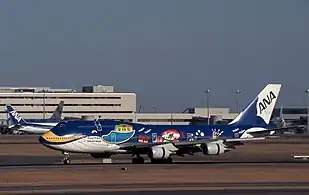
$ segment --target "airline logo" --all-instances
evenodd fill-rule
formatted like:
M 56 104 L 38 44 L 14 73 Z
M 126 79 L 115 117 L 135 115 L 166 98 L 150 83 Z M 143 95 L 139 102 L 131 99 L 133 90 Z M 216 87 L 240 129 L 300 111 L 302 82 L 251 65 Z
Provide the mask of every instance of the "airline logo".
M 267 109 L 268 106 L 272 103 L 275 98 L 276 100 L 276 95 L 272 92 L 274 91 L 269 91 L 271 92 L 258 103 L 259 111 L 259 112 L 261 115 L 263 111 Z
M 271 116 L 277 100 L 278 99 L 281 87 L 281 84 L 269 84 L 260 92 L 257 99 L 256 108 L 256 112 L 257 116 L 263 119 L 265 123 L 265 124 L 269 124 Z
M 14 118 L 16 120 L 19 122 L 21 121 L 21 117 L 19 116 L 18 112 L 17 112 L 13 110 L 14 111 L 10 111 L 10 113 Z

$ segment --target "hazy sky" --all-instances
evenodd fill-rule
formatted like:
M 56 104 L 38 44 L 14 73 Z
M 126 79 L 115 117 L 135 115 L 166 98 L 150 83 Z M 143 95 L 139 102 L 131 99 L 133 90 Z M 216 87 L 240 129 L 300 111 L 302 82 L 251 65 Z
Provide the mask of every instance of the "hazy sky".
M 50 86 L 56 88 L 75 88 L 80 89 L 82 85 L 100 84 L 105 85 L 113 85 L 117 91 L 136 92 L 138 104 L 143 104 L 149 112 L 154 104 L 160 111 L 181 111 L 188 107 L 205 107 L 205 89 L 211 88 L 210 106 L 230 107 L 235 110 L 236 89 L 242 90 L 241 105 L 247 104 L 268 82 L 283 83 L 282 91 L 277 106 L 305 106 L 305 88 L 309 87 L 309 1 L 303 0 L 211 0 L 64 0 L 1 0 L 0 5 L 0 59 L 1 63 L 0 76 L 0 85 L 19 86 Z

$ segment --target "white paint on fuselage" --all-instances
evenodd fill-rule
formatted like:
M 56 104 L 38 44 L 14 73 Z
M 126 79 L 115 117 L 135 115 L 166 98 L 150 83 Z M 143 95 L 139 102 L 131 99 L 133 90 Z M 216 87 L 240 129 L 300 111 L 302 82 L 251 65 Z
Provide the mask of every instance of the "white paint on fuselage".
M 126 151 L 123 151 L 119 150 L 119 146 L 115 144 L 111 144 L 107 143 L 100 138 L 102 137 L 94 136 L 87 136 L 87 137 L 79 139 L 75 141 L 67 142 L 69 143 L 57 144 L 44 144 L 47 146 L 53 149 L 73 153 L 103 153 L 108 152 L 115 153 L 119 152 L 122 153 Z
M 50 130 L 50 129 L 36 127 L 30 126 L 23 126 L 21 127 L 16 130 L 21 131 L 22 131 L 35 134 L 42 134 Z
M 34 122 L 36 123 L 32 123 L 30 124 L 42 125 L 55 126 L 59 123 L 40 123 Z
M 266 132 L 268 129 L 260 127 L 252 127 L 254 128 L 250 128 L 246 130 L 245 131 L 241 136 L 240 138 L 254 138 L 254 136 L 250 133 L 259 133 Z M 269 135 L 273 135 L 275 132 L 276 131 L 271 131 L 270 130 Z
M 26 132 L 34 134 L 42 134 L 48 131 L 52 128 L 58 124 L 59 123 L 32 123 L 29 125 L 25 126 L 21 126 L 16 130 Z M 31 126 L 31 124 L 40 125 L 48 125 L 53 127 L 48 128 L 44 128 L 33 126 Z M 16 125 L 12 125 L 11 127 L 10 125 L 10 128 L 14 128 L 15 126 Z

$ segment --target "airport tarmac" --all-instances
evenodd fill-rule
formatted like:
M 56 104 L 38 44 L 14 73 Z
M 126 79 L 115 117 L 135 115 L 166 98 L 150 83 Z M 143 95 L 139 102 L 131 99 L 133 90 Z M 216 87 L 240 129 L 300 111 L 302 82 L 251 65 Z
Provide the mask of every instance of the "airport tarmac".
M 148 164 L 141 165 L 127 164 L 102 164 L 56 165 L 26 166 L 2 166 L 0 169 L 0 194 L 12 192 L 18 193 L 25 192 L 40 192 L 45 194 L 48 192 L 118 192 L 141 191 L 180 191 L 187 190 L 191 191 L 196 190 L 204 191 L 215 190 L 226 190 L 230 191 L 237 190 L 265 190 L 295 190 L 293 191 L 306 190 L 309 194 L 309 179 L 308 175 L 309 163 L 302 163 L 297 162 L 293 163 L 231 163 L 165 164 L 160 165 Z
M 37 143 L 37 137 L 33 136 L 19 138 L 12 136 L 0 136 L 0 194 L 32 194 L 36 193 L 43 194 L 53 194 L 66 192 L 66 194 L 115 194 L 158 194 L 192 194 L 263 194 L 309 194 L 309 162 L 301 160 L 293 160 L 293 155 L 309 154 L 309 139 L 286 139 L 249 143 L 221 156 L 209 156 L 199 155 L 174 158 L 176 164 L 150 164 L 136 165 L 130 164 L 130 155 L 114 155 L 112 164 L 101 164 L 100 160 L 94 159 L 88 155 L 72 155 L 72 165 L 62 165 L 61 161 L 62 157 L 61 153 L 46 148 Z
M 264 141 L 257 141 L 240 146 L 228 153 L 218 156 L 205 156 L 201 154 L 194 155 L 192 156 L 188 155 L 184 157 L 173 157 L 175 162 L 254 162 L 294 162 L 293 155 L 300 155 L 309 154 L 309 138 L 298 138 L 294 139 L 288 138 L 290 139 L 276 139 Z M 52 164 L 61 164 L 63 156 L 61 152 L 52 150 L 41 145 L 38 141 L 38 136 L 34 135 L 0 135 L 0 166 L 11 165 L 27 165 L 31 164 L 35 165 Z M 100 163 L 102 159 L 95 159 L 88 155 L 82 154 L 72 154 L 71 159 L 72 163 Z M 130 163 L 131 155 L 114 155 L 112 158 L 114 163 Z M 145 162 L 149 162 L 147 158 Z
M 142 165 L 124 164 L 108 164 L 70 165 L 66 166 L 60 165 L 24 166 L 17 167 L 11 166 L 0 168 L 0 193 L 3 194 L 35 193 L 46 194 L 69 192 L 73 194 L 78 194 L 83 192 L 84 194 L 105 192 L 118 194 L 132 192 L 147 193 L 163 191 L 167 193 L 171 191 L 178 194 L 195 193 L 195 191 L 204 192 L 213 191 L 213 194 L 221 194 L 218 192 L 228 192 L 231 194 L 236 192 L 247 192 L 251 191 L 263 193 L 268 192 L 278 192 L 289 191 L 295 193 L 305 192 L 309 193 L 309 178 L 307 172 L 309 168 L 309 163 L 222 163 L 187 164 L 157 165 L 146 164 Z
M 75 195 L 99 195 L 103 194 L 116 195 L 156 195 L 160 192 L 160 195 L 193 195 L 191 194 L 198 195 L 206 195 L 204 194 L 211 195 L 246 195 L 250 194 L 255 195 L 261 194 L 284 195 L 291 195 L 289 194 L 298 195 L 307 195 L 309 191 L 297 190 L 271 190 L 273 191 L 265 190 L 261 190 L 257 191 L 249 190 L 243 191 L 245 190 L 230 190 L 232 191 L 224 190 L 206 190 L 208 191 L 200 190 L 194 190 L 192 191 L 188 190 L 184 190 L 182 191 L 159 191 L 161 192 L 155 191 L 148 191 L 128 192 L 79 192 L 73 193 L 67 192 L 64 194 Z M 49 195 L 55 195 L 60 193 L 45 193 Z

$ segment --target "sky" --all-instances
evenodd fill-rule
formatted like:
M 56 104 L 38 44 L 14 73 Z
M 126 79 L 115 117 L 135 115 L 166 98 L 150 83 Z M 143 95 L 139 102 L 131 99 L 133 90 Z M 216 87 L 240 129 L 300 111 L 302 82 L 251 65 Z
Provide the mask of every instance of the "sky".
M 282 90 L 276 106 L 297 107 L 306 105 L 305 89 L 309 87 L 309 32 L 308 17 L 309 1 L 303 0 L 157 0 L 48 0 L 1 0 L 0 5 L 0 86 L 27 86 L 36 87 L 49 86 L 55 88 L 74 88 L 79 89 L 84 85 L 93 85 L 98 84 L 114 86 L 117 92 L 135 92 L 137 96 L 137 107 L 142 104 L 145 111 L 151 111 L 154 105 L 161 112 L 180 112 L 189 107 L 206 107 L 205 90 L 210 89 L 209 103 L 211 107 L 229 107 L 236 110 L 236 89 L 241 90 L 240 101 L 241 108 L 248 104 L 267 83 L 282 83 Z

